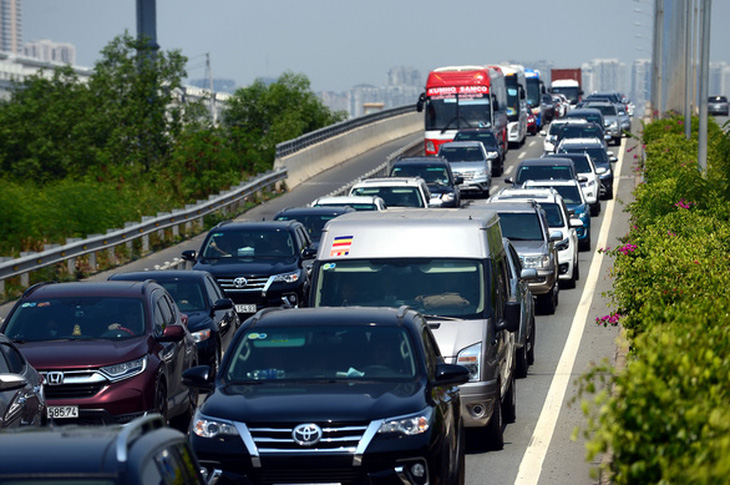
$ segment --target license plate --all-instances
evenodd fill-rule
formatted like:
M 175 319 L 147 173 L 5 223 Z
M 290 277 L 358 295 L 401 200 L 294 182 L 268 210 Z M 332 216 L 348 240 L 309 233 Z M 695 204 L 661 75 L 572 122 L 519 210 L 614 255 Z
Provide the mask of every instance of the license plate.
M 47 417 L 50 419 L 56 419 L 79 418 L 79 410 L 78 406 L 47 406 Z
M 256 313 L 257 309 L 256 305 L 254 304 L 236 304 L 235 307 L 237 313 Z

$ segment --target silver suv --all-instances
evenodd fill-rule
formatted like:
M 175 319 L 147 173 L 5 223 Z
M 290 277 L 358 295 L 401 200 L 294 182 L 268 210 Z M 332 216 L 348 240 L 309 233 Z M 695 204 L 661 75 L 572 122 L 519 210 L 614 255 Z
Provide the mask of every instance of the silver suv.
M 461 193 L 475 193 L 479 196 L 488 197 L 492 181 L 492 161 L 487 153 L 483 143 L 479 141 L 460 141 L 441 144 L 438 155 L 446 159 L 450 163 L 453 175 L 462 177 L 465 183 L 460 186 Z

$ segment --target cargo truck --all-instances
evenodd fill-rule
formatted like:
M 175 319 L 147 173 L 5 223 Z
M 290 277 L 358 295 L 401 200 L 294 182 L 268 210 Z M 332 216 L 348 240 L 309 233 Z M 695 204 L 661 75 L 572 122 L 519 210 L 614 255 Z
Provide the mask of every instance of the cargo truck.
M 582 87 L 582 74 L 580 68 L 565 68 L 563 69 L 551 69 L 551 77 L 550 92 L 555 94 L 560 93 L 565 95 L 568 99 L 572 108 L 575 108 L 580 101 L 583 94 Z

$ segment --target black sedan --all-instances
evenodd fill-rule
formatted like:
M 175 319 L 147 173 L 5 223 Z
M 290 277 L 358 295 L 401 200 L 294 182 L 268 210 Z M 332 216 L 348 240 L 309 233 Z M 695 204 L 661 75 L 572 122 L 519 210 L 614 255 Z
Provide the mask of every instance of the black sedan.
M 46 421 L 46 405 L 42 377 L 28 362 L 12 341 L 0 333 L 0 429 L 13 428 L 23 425 L 32 425 L 37 426 Z
M 222 354 L 227 348 L 240 322 L 232 301 L 224 295 L 223 291 L 209 272 L 195 270 L 162 270 L 113 274 L 109 279 L 114 280 L 143 281 L 149 279 L 154 280 L 168 291 L 181 311 L 188 317 L 188 328 L 195 341 L 198 353 L 198 362 L 208 364 L 215 372 L 219 367 Z
M 420 314 L 404 307 L 400 309 L 350 307 L 342 308 L 265 309 L 245 321 L 227 352 L 218 375 L 214 379 L 205 365 L 186 371 L 183 383 L 204 392 L 212 392 L 198 410 L 191 425 L 190 440 L 202 466 L 222 471 L 224 479 L 246 483 L 336 483 L 357 484 L 398 483 L 442 485 L 464 483 L 464 436 L 458 385 L 467 382 L 469 374 L 466 368 L 444 362 L 426 321 Z

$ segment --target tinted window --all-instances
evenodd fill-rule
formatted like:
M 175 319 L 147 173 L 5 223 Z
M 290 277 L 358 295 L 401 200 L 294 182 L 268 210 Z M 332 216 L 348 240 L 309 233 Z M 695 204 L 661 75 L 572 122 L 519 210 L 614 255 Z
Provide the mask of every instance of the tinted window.
M 422 313 L 473 318 L 490 310 L 484 300 L 486 289 L 483 263 L 477 260 L 416 258 L 418 259 L 383 259 L 341 261 L 319 265 L 315 295 L 315 306 L 378 306 L 397 307 L 408 305 Z
M 214 302 L 220 299 L 225 298 L 220 288 L 210 277 L 205 277 L 205 283 L 206 289 L 212 301 Z
M 396 177 L 422 177 L 428 184 L 437 183 L 443 184 L 445 185 L 450 183 L 447 169 L 442 166 L 427 166 L 421 165 L 409 164 L 407 165 L 395 165 L 391 171 L 391 176 Z
M 501 227 L 503 235 L 509 239 L 514 240 L 544 240 L 539 218 L 536 212 L 522 213 L 500 212 L 499 214 Z
M 256 327 L 247 330 L 234 349 L 229 349 L 233 357 L 228 368 L 222 371 L 223 380 L 228 383 L 274 380 L 351 379 L 389 379 L 412 380 L 419 371 L 413 345 L 407 331 L 403 327 L 370 325 L 333 325 Z
M 544 210 L 546 214 L 547 218 L 548 226 L 553 227 L 563 227 L 565 223 L 563 216 L 562 208 L 558 204 L 552 203 L 542 203 L 541 201 L 540 205 Z
M 358 196 L 377 196 L 383 199 L 388 206 L 411 207 L 423 207 L 425 206 L 417 187 L 357 187 L 352 190 L 351 195 Z
M 458 147 L 453 147 L 442 145 L 439 155 L 444 157 L 450 162 L 457 162 L 461 161 L 470 162 L 483 161 L 485 160 L 483 152 L 478 146 Z
M 497 141 L 494 133 L 490 132 L 458 132 L 455 137 L 453 141 L 469 141 L 473 140 L 482 142 L 485 146 L 489 147 L 493 147 L 497 145 Z
M 202 253 L 204 258 L 216 259 L 221 258 L 252 259 L 262 258 L 285 259 L 291 259 L 295 254 L 293 242 L 288 231 L 280 229 L 250 228 L 243 228 L 239 230 L 217 231 L 212 233 Z
M 9 345 L 3 343 L 0 347 L 1 352 L 5 359 L 7 366 L 7 370 L 1 370 L 0 372 L 7 372 L 14 373 L 18 374 L 23 372 L 25 366 L 25 362 L 23 358 L 17 350 Z M 0 368 L 3 365 L 0 361 Z
M 574 176 L 569 166 L 522 166 L 519 170 L 516 179 L 517 183 L 521 184 L 528 180 L 570 180 L 574 178 Z
M 174 281 L 169 281 L 157 282 L 162 286 L 170 293 L 181 312 L 193 312 L 204 311 L 207 309 L 206 300 L 203 293 L 203 287 L 199 281 L 187 280 L 178 280 Z
M 110 297 L 76 297 L 72 298 L 55 298 L 36 301 L 28 301 L 20 305 L 12 315 L 5 328 L 4 333 L 14 340 L 38 341 L 64 339 L 105 338 L 113 339 L 126 338 L 142 334 L 145 328 L 145 321 L 142 301 L 138 299 Z M 117 325 L 127 330 L 123 332 L 110 332 L 112 325 Z

